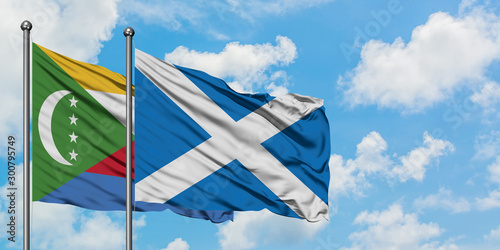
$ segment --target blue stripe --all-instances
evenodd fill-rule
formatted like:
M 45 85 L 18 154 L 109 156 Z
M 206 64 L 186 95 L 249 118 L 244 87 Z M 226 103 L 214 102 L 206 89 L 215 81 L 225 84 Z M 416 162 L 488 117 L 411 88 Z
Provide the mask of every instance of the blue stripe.
M 69 204 L 88 209 L 106 211 L 124 211 L 126 202 L 126 178 L 113 176 L 84 172 L 44 197 L 38 201 L 43 202 L 65 204 Z M 186 216 L 210 220 L 213 222 L 218 223 L 233 219 L 233 212 L 229 211 L 198 211 L 174 206 L 167 204 L 156 204 L 141 202 L 136 202 L 135 207 L 135 211 L 141 212 L 154 211 L 161 211 L 169 209 L 176 213 Z

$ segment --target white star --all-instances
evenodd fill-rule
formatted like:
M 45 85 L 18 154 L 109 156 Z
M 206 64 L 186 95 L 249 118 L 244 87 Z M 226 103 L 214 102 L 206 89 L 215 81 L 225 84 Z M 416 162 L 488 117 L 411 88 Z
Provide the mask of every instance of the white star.
M 76 109 L 76 106 L 77 108 L 76 103 L 79 101 L 73 98 L 75 97 L 73 95 L 72 99 L 68 100 L 71 102 L 70 107 L 74 106 Z
M 73 130 L 73 133 L 70 135 L 69 135 L 71 139 L 70 142 L 70 143 L 74 141 L 76 143 L 77 143 L 76 138 L 79 137 L 75 135 Z
M 72 117 L 69 117 L 70 121 L 71 119 L 70 125 L 73 124 L 77 125 L 76 122 L 79 118 L 75 118 L 73 113 Z
M 70 161 L 71 160 L 75 160 L 76 162 L 76 157 L 78 154 L 74 152 L 74 148 L 71 153 L 70 151 L 69 153 L 71 157 Z

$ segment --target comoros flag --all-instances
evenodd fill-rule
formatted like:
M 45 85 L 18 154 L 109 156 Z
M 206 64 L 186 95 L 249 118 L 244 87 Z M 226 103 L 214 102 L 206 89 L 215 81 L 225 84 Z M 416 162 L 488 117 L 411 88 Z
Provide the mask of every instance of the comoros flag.
M 239 94 L 230 89 L 224 81 L 202 72 L 174 65 L 156 58 L 136 49 L 136 99 L 136 200 L 175 205 L 198 210 L 226 210 L 243 211 L 267 209 L 277 214 L 314 221 L 328 218 L 328 199 L 330 143 L 328 122 L 326 118 L 322 99 L 292 94 L 274 98 L 266 94 Z
M 53 203 L 70 204 L 85 208 L 97 210 L 125 210 L 126 197 L 125 160 L 126 156 L 125 99 L 125 77 L 100 66 L 80 62 L 53 52 L 33 43 L 33 140 L 33 200 Z M 201 211 L 160 204 L 137 202 L 135 209 L 139 211 L 160 211 L 167 208 L 186 216 L 209 219 L 215 222 L 221 222 L 232 218 L 232 211 Z

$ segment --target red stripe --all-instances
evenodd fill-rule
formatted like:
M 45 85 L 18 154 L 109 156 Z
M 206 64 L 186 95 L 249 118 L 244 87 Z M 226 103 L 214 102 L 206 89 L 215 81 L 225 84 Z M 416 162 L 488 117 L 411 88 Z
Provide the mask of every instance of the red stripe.
M 92 167 L 86 170 L 85 172 L 107 175 L 126 178 L 126 146 L 125 146 Z M 134 159 L 134 142 L 132 142 L 132 159 Z M 133 160 L 132 169 L 132 178 L 135 178 L 134 171 L 134 162 Z

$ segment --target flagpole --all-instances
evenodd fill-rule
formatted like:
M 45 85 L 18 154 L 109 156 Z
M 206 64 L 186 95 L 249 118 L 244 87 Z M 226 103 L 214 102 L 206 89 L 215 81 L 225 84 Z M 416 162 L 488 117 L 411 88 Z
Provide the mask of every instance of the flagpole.
M 30 32 L 33 26 L 27 19 L 21 23 L 21 28 L 23 31 L 23 163 L 24 167 L 23 178 L 23 250 L 30 250 L 30 193 L 31 189 L 30 180 L 30 104 Z
M 132 39 L 135 33 L 131 27 L 127 27 L 123 33 L 126 38 L 126 134 L 127 132 L 126 139 L 126 196 L 126 250 L 132 250 Z

